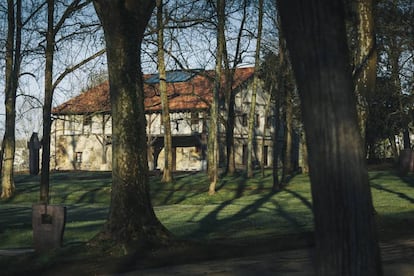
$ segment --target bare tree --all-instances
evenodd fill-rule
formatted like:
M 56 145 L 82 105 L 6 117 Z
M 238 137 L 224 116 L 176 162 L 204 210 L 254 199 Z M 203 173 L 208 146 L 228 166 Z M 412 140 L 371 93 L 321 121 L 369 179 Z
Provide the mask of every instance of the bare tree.
M 169 110 L 169 104 L 167 90 L 167 81 L 164 52 L 164 33 L 163 10 L 163 0 L 156 0 L 157 12 L 157 29 L 158 38 L 157 36 L 158 48 L 158 61 L 159 83 L 159 87 L 161 99 L 162 111 L 162 121 L 164 129 L 164 150 L 165 156 L 164 169 L 163 174 L 162 181 L 168 183 L 172 181 L 173 177 L 172 178 L 173 155 L 171 126 Z
M 258 71 L 260 64 L 260 51 L 262 31 L 263 13 L 263 0 L 259 0 L 259 3 L 258 12 L 259 10 L 258 29 L 256 46 L 255 57 L 255 71 L 253 81 L 252 94 L 251 98 L 249 118 L 248 125 L 248 133 L 247 156 L 247 177 L 253 177 L 253 145 L 255 133 L 254 128 L 255 130 L 256 106 L 256 98 L 259 80 Z
M 320 0 L 316 1 L 292 0 L 278 2 L 284 32 L 299 90 L 308 148 L 315 228 L 316 250 L 316 266 L 318 275 L 382 275 L 381 261 L 376 230 L 371 193 L 357 118 L 356 103 L 347 46 L 343 1 Z
M 8 27 L 6 46 L 6 74 L 5 97 L 6 117 L 5 132 L 2 144 L 0 163 L 1 163 L 2 183 L 2 187 L 1 198 L 9 198 L 13 196 L 15 189 L 14 179 L 13 175 L 15 151 L 15 133 L 16 111 L 16 98 L 21 61 L 21 40 L 22 18 L 22 5 L 21 0 L 16 0 L 16 10 L 14 0 L 8 0 L 7 5 Z
M 90 61 L 103 54 L 106 50 L 101 50 L 73 66 L 68 67 L 54 80 L 53 78 L 55 53 L 55 49 L 57 41 L 57 34 L 62 30 L 65 25 L 65 22 L 75 13 L 90 4 L 90 1 L 86 0 L 74 0 L 68 5 L 66 7 L 55 24 L 55 0 L 47 0 L 47 27 L 46 36 L 44 82 L 43 126 L 42 149 L 42 161 L 40 187 L 40 201 L 43 202 L 48 203 L 49 199 L 49 186 L 50 164 L 50 157 L 51 127 L 52 123 L 51 118 L 51 111 L 54 92 L 56 88 L 67 75 L 73 72 Z
M 229 56 L 229 50 L 227 50 L 227 44 L 224 48 L 224 64 L 225 74 L 224 91 L 226 102 L 227 113 L 226 128 L 226 173 L 229 175 L 233 175 L 236 170 L 234 139 L 235 117 L 235 99 L 236 95 L 232 88 L 234 77 L 236 67 L 242 62 L 242 53 L 246 50 L 242 48 L 243 39 L 246 23 L 248 19 L 248 14 L 247 12 L 249 4 L 247 0 L 241 1 L 241 17 L 236 40 L 235 50 L 233 54 L 233 61 Z
M 221 88 L 222 67 L 223 55 L 225 43 L 225 36 L 224 32 L 225 24 L 225 0 L 217 0 L 216 5 L 218 22 L 217 23 L 217 52 L 215 69 L 214 84 L 213 97 L 210 109 L 210 120 L 208 136 L 208 171 L 210 182 L 208 194 L 213 195 L 215 192 L 216 185 L 218 181 L 218 165 L 219 159 L 218 130 L 219 124 L 218 120 L 219 116 L 219 95 Z

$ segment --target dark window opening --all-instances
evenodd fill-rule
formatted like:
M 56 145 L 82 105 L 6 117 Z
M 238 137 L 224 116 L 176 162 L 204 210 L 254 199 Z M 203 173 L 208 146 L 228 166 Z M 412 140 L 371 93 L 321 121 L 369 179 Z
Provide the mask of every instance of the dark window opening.
M 76 163 L 82 163 L 82 152 L 76 152 L 76 161 L 75 159 Z
M 84 115 L 83 118 L 83 125 L 86 126 L 90 126 L 92 123 L 92 116 L 90 115 Z
M 247 113 L 243 113 L 245 114 L 242 114 L 242 126 L 246 127 L 248 124 L 248 118 Z
M 259 114 L 255 114 L 255 123 L 256 127 L 260 127 L 260 115 Z
M 195 111 L 196 112 L 191 112 L 191 124 L 194 125 L 199 123 L 199 113 Z

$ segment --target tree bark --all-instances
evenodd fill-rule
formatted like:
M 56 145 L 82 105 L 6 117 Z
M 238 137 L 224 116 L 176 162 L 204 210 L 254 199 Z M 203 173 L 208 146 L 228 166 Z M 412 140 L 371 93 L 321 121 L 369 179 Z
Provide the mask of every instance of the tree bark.
M 368 98 L 374 93 L 377 70 L 377 54 L 374 29 L 373 8 L 373 0 L 359 0 L 357 1 L 352 1 L 351 3 L 353 11 L 356 15 L 356 22 L 354 23 L 356 26 L 357 44 L 354 51 L 354 76 L 355 90 L 357 97 L 357 106 L 359 127 L 363 141 L 363 145 L 365 145 L 366 125 L 369 110 L 368 105 Z
M 326 0 L 314 1 L 292 0 L 278 2 L 282 21 L 282 25 L 299 89 L 308 148 L 315 226 L 316 252 L 316 263 L 317 275 L 382 275 L 382 269 L 373 210 L 372 200 L 357 118 L 356 103 L 347 49 L 343 2 Z
M 147 157 L 146 124 L 144 105 L 144 96 L 140 54 L 141 50 L 141 44 L 146 26 L 156 3 L 151 0 L 134 1 L 130 0 L 94 0 L 94 6 L 103 27 L 106 42 L 112 115 L 112 183 L 111 204 L 105 230 L 106 237 L 118 244 L 125 246 L 139 246 L 147 244 L 161 244 L 169 241 L 170 234 L 157 219 L 152 206 L 149 193 L 149 181 Z
M 159 88 L 161 97 L 162 113 L 162 121 L 164 128 L 164 150 L 165 156 L 164 169 L 163 173 L 162 182 L 169 183 L 173 181 L 172 172 L 173 159 L 172 144 L 172 140 L 171 127 L 168 98 L 167 91 L 166 73 L 164 53 L 164 34 L 163 11 L 163 0 L 156 0 L 157 12 L 157 18 L 158 38 L 157 36 L 158 44 L 158 60 L 159 82 Z
M 43 109 L 43 125 L 42 148 L 41 174 L 40 187 L 40 202 L 49 203 L 49 186 L 50 164 L 50 143 L 51 139 L 50 135 L 51 131 L 51 112 L 53 96 L 53 70 L 54 52 L 55 40 L 54 17 L 54 0 L 48 0 L 47 3 L 48 14 L 47 21 L 46 46 L 45 57 L 46 55 L 45 70 L 45 95 Z

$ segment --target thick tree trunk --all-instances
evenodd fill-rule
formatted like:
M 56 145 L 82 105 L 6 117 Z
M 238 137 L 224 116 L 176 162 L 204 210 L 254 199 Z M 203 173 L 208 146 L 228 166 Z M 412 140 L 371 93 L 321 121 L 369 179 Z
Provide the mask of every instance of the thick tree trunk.
M 111 202 L 108 219 L 106 226 L 106 232 L 112 240 L 120 244 L 130 246 L 138 246 L 144 244 L 160 244 L 168 241 L 170 234 L 156 218 L 151 202 L 149 192 L 149 181 L 147 157 L 146 125 L 144 105 L 144 95 L 140 56 L 142 39 L 147 24 L 155 5 L 155 1 L 123 1 L 95 0 L 94 5 L 104 29 L 107 52 L 112 118 L 112 185 Z
M 381 262 L 368 177 L 357 120 L 356 103 L 349 61 L 345 27 L 343 2 L 326 0 L 314 1 L 293 0 L 278 2 L 282 21 L 282 25 L 299 89 L 308 147 L 315 225 L 317 275 L 382 275 Z
M 159 88 L 161 97 L 162 113 L 162 121 L 164 128 L 164 150 L 165 156 L 164 169 L 163 173 L 162 182 L 169 183 L 173 181 L 172 174 L 173 157 L 172 146 L 172 138 L 170 117 L 167 91 L 166 72 L 164 54 L 164 34 L 163 11 L 163 0 L 156 0 L 157 10 L 157 18 L 158 38 L 157 36 L 158 44 L 158 60 L 159 82 Z

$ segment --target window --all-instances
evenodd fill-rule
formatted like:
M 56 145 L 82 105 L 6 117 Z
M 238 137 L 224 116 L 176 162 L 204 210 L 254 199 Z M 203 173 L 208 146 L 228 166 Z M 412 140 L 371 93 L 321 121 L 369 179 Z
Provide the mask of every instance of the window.
M 89 114 L 83 116 L 83 123 L 82 121 L 83 127 L 83 134 L 90 134 L 92 126 L 92 116 Z
M 242 126 L 246 127 L 248 124 L 248 118 L 247 113 L 243 113 L 242 116 Z
M 83 118 L 83 126 L 88 126 L 92 124 L 92 116 L 88 114 L 89 115 L 84 115 Z
M 255 124 L 257 128 L 260 127 L 260 115 L 259 114 L 255 114 Z
M 81 162 L 82 164 L 82 152 L 76 152 L 76 160 L 75 158 L 76 163 L 80 164 Z
M 193 112 L 191 112 L 191 124 L 193 125 L 197 125 L 199 122 L 199 113 L 195 111 Z

